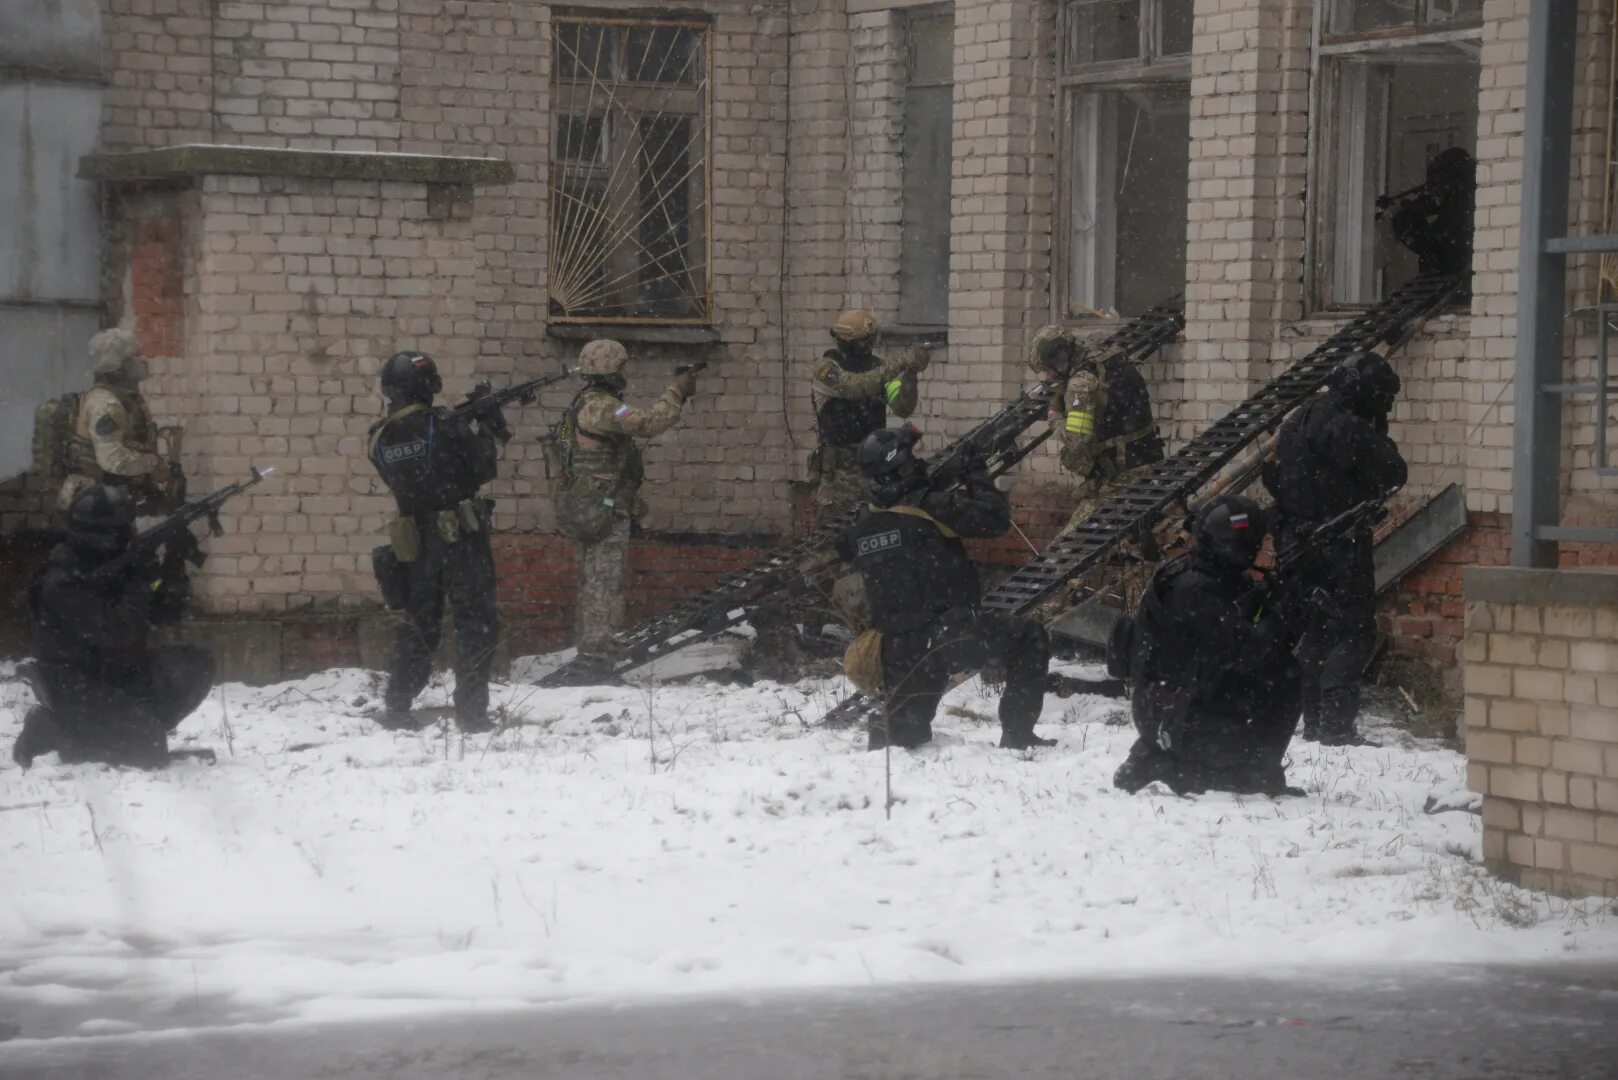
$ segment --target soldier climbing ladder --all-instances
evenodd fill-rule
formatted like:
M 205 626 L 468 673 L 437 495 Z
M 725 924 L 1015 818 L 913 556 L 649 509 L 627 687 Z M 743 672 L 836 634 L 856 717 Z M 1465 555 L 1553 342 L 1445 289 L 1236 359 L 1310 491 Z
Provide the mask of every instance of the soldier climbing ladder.
M 1097 565 L 1124 539 L 1147 535 L 1173 504 L 1183 503 L 1254 441 L 1274 429 L 1297 404 L 1320 388 L 1340 361 L 1354 352 L 1383 346 L 1398 347 L 1408 340 L 1410 326 L 1443 307 L 1463 286 L 1461 278 L 1425 275 L 1410 282 L 1373 308 L 1355 318 L 1299 362 L 1283 372 L 1138 481 L 1110 495 L 1087 520 L 1057 538 L 1047 550 L 1000 582 L 983 597 L 982 609 L 1005 614 L 1023 614 L 1049 594 Z M 830 726 L 861 721 L 878 703 L 856 695 L 838 704 L 822 720 Z

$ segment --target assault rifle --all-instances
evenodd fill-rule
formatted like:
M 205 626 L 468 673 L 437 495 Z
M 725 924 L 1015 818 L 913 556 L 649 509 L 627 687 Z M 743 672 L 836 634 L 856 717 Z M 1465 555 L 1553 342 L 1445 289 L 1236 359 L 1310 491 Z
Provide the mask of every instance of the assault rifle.
M 496 392 L 487 380 L 478 383 L 464 402 L 450 410 L 451 415 L 469 421 L 482 420 L 500 441 L 505 442 L 512 438 L 512 434 L 500 411 L 505 404 L 515 402 L 524 405 L 533 404 L 538 398 L 539 391 L 575 373 L 566 369 L 554 375 L 541 377 L 514 384 Z
M 124 553 L 97 568 L 90 576 L 91 583 L 108 583 L 120 579 L 132 569 L 156 560 L 159 550 L 163 552 L 162 562 L 167 567 L 177 567 L 181 560 L 199 568 L 207 560 L 190 528 L 195 522 L 207 520 L 212 536 L 224 535 L 218 515 L 225 503 L 260 482 L 275 471 L 273 467 L 260 470 L 250 466 L 251 479 L 237 482 L 199 499 L 183 505 L 162 521 L 138 534 Z
M 958 482 L 977 467 L 996 468 L 1003 473 L 1030 454 L 1051 436 L 1049 427 L 1020 446 L 1016 440 L 1031 426 L 1032 416 L 1043 416 L 1048 409 L 1052 384 L 1041 382 L 1024 391 L 1011 405 L 982 422 L 926 464 L 929 485 L 940 486 Z

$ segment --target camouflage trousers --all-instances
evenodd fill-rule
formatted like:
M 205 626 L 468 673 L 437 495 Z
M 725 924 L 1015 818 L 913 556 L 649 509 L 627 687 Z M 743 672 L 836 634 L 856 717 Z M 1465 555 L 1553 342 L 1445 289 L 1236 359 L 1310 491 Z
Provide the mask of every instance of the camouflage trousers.
M 629 517 L 619 515 L 606 536 L 596 543 L 576 543 L 576 569 L 578 576 L 576 637 L 579 653 L 601 655 L 610 651 L 609 642 L 621 625 L 625 608 L 623 590 L 627 567 L 630 533 Z
M 1125 614 L 1134 612 L 1156 568 L 1155 564 L 1139 557 L 1130 543 L 1126 541 L 1109 558 L 1041 603 L 1030 615 L 1048 628 L 1060 621 L 1077 603 L 1094 595 L 1115 597 Z M 1150 472 L 1152 465 L 1145 465 L 1123 472 L 1106 484 L 1088 483 L 1080 490 L 1080 495 L 1063 533 L 1073 530 L 1086 520 L 1114 493 Z

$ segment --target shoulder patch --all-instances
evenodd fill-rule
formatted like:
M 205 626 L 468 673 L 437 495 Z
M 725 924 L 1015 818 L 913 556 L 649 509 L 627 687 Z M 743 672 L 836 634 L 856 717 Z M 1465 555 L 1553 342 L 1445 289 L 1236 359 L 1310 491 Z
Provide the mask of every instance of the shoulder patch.
M 94 430 L 95 434 L 103 436 L 111 436 L 119 434 L 120 427 L 116 420 L 109 415 L 104 415 L 96 421 Z
M 815 378 L 822 381 L 832 381 L 835 377 L 837 368 L 835 364 L 828 362 L 820 367 L 816 373 Z
M 613 414 L 616 419 L 621 420 L 627 417 L 634 411 L 631 406 L 624 404 L 617 408 Z

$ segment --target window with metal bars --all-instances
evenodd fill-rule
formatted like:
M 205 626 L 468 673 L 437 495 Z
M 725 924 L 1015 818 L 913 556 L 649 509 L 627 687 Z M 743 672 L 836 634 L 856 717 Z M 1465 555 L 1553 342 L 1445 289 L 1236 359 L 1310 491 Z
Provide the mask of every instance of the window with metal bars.
M 550 202 L 549 315 L 553 322 L 704 324 L 711 320 L 709 26 L 693 21 L 569 16 L 554 19 L 551 95 L 553 133 Z

